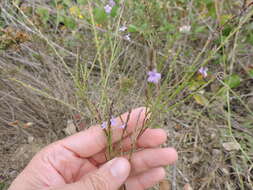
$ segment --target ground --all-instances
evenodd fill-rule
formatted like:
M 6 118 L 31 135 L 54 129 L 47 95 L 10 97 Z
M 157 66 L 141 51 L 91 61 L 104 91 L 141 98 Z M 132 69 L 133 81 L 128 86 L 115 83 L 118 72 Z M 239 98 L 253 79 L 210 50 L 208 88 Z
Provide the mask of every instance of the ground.
M 141 106 L 148 106 L 152 113 L 148 127 L 162 127 L 168 132 L 168 140 L 165 146 L 173 146 L 179 151 L 179 159 L 176 165 L 169 166 L 164 187 L 154 187 L 158 189 L 216 189 L 253 189 L 253 71 L 252 56 L 253 46 L 252 21 L 253 15 L 252 2 L 245 0 L 179 0 L 171 1 L 163 0 L 137 1 L 131 0 L 125 1 L 115 0 L 115 5 L 110 5 L 111 1 L 67 0 L 45 0 L 41 1 L 31 0 L 5 0 L 0 3 L 0 155 L 0 190 L 5 190 L 34 154 L 48 144 L 76 132 L 136 107 Z M 150 81 L 149 71 L 161 74 L 161 79 Z M 111 6 L 112 10 L 104 10 L 106 5 Z

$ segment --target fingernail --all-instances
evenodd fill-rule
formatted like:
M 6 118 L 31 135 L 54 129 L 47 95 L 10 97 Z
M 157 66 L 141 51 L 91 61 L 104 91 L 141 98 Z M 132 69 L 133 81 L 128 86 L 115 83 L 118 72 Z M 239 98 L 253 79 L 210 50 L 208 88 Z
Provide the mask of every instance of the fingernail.
M 127 160 L 123 158 L 115 158 L 115 159 L 112 164 L 110 170 L 110 171 L 112 175 L 112 176 L 116 177 L 120 177 L 125 178 L 128 174 L 130 170 L 130 166 Z

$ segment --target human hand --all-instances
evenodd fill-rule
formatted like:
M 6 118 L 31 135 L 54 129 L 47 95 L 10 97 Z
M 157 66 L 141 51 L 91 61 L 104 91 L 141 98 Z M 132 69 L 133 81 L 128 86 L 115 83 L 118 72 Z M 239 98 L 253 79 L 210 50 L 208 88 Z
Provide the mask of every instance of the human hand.
M 119 157 L 107 162 L 105 156 L 105 150 L 107 142 L 106 137 L 100 125 L 98 125 L 61 140 L 60 140 L 46 147 L 34 156 L 34 157 L 28 165 L 19 175 L 10 186 L 9 190 L 82 190 L 116 190 L 125 182 L 127 190 L 143 190 L 152 186 L 164 178 L 165 174 L 163 166 L 174 163 L 177 159 L 177 152 L 172 148 L 157 148 L 166 141 L 166 134 L 164 130 L 160 129 L 147 129 L 139 139 L 136 146 L 142 150 L 133 153 L 130 162 L 125 158 Z M 125 152 L 131 150 L 131 136 L 136 129 L 140 127 L 145 119 L 145 108 L 137 108 L 131 112 L 126 131 L 126 136 L 121 144 Z M 113 142 L 117 143 L 120 139 L 123 131 L 119 126 L 123 124 L 120 118 L 116 118 L 117 127 L 113 127 Z M 125 123 L 129 114 L 125 113 L 121 117 Z

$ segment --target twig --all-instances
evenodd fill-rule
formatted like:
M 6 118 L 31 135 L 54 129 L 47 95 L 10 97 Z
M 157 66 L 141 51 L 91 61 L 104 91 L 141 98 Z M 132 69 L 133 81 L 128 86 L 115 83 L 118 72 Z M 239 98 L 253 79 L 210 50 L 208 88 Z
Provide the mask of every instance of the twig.
M 179 173 L 181 177 L 185 180 L 186 183 L 189 183 L 191 181 L 183 175 L 182 171 L 178 168 L 177 169 L 177 173 Z
M 253 93 L 248 93 L 250 94 L 246 94 L 236 97 L 237 96 L 230 97 L 231 100 L 236 99 L 238 99 L 238 97 L 242 98 L 249 97 L 253 96 Z
M 190 128 L 191 127 L 187 124 L 186 124 L 179 120 L 174 117 L 170 118 L 170 119 L 178 123 L 184 127 L 186 128 Z
M 175 163 L 172 167 L 173 167 L 172 172 L 172 190 L 176 190 L 177 188 L 176 176 L 177 174 L 177 167 Z

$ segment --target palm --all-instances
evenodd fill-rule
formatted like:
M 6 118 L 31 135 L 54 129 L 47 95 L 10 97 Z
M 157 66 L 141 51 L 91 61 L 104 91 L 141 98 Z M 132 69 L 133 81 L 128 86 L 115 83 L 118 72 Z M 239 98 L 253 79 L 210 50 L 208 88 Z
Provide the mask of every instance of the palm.
M 34 164 L 33 166 L 26 168 L 29 170 L 31 167 L 31 172 L 35 173 L 38 182 L 34 188 L 34 189 L 38 189 L 48 187 L 53 187 L 75 182 L 79 180 L 87 174 L 97 169 L 98 165 L 91 163 L 89 159 L 83 158 L 80 157 L 60 145 L 56 144 L 43 150 L 34 158 L 32 162 L 41 163 L 34 168 Z

